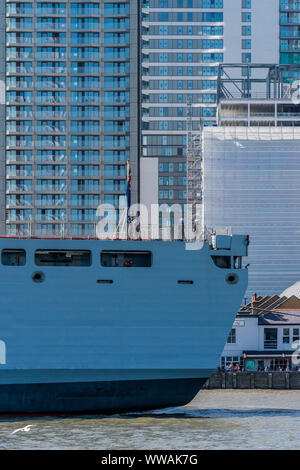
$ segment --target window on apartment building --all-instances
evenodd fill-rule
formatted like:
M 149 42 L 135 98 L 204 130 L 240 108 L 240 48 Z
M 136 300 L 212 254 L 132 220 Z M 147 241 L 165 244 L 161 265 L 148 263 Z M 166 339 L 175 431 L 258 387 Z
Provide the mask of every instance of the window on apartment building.
M 235 328 L 231 329 L 231 330 L 227 340 L 227 343 L 236 343 L 236 329 Z
M 168 62 L 169 57 L 168 54 L 169 53 L 159 53 L 159 62 Z
M 170 170 L 169 165 L 168 163 L 160 163 L 159 166 L 159 170 L 160 172 L 164 172 L 173 171 L 173 170 L 174 169 Z
M 166 177 L 159 177 L 159 185 L 162 186 L 170 186 L 174 185 L 174 177 L 172 176 L 168 177 L 168 176 Z
M 242 0 L 242 8 L 245 9 L 250 9 L 251 7 L 251 0 Z
M 251 63 L 251 53 L 242 53 L 242 63 Z
M 163 26 L 159 26 L 159 34 L 161 35 L 168 34 L 168 26 L 166 25 L 161 25 Z
M 223 8 L 223 0 L 202 0 L 202 8 Z
M 242 39 L 242 49 L 251 49 L 251 39 Z
M 249 25 L 243 25 L 242 28 L 242 36 L 250 36 L 251 34 L 251 26 Z
M 159 67 L 159 73 L 160 77 L 162 75 L 167 76 L 168 74 L 168 67 Z
M 164 49 L 168 48 L 169 44 L 169 43 L 168 39 L 163 39 L 158 41 L 158 46 L 160 49 Z
M 168 21 L 168 13 L 166 12 L 161 12 L 159 13 L 158 14 L 158 21 L 161 22 Z
M 164 102 L 162 103 L 167 103 L 168 101 L 168 95 L 166 94 L 159 94 L 159 101 L 160 103 Z
M 241 16 L 242 22 L 251 22 L 251 12 L 242 12 Z
M 283 331 L 283 341 L 282 339 L 283 344 L 288 344 L 290 341 L 290 332 L 289 328 L 284 328 Z
M 163 190 L 165 191 L 159 191 L 159 199 L 168 199 L 172 200 L 174 197 L 174 191 L 172 190 L 168 190 L 170 191 Z
M 169 122 L 167 121 L 159 121 L 159 130 L 168 130 L 169 126 Z
M 169 108 L 165 107 L 160 107 L 159 110 L 159 116 L 168 116 Z

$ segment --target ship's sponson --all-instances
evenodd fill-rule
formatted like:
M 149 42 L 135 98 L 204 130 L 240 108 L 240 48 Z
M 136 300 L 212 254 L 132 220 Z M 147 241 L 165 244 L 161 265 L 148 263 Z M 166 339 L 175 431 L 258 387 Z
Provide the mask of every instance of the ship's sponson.
M 248 238 L 234 234 L 234 237 L 218 236 L 211 243 L 195 244 L 181 242 L 72 240 L 48 239 L 1 239 L 0 292 L 1 307 L 0 322 L 0 413 L 7 413 L 119 411 L 182 405 L 189 401 L 216 367 L 222 350 L 247 286 L 247 269 L 243 268 L 242 258 L 247 252 Z
M 209 239 L 208 242 L 210 249 L 217 250 L 230 250 L 232 255 L 236 254 L 238 256 L 247 256 L 248 252 L 249 240 L 249 235 L 218 235 L 212 234 Z M 191 250 L 201 249 L 204 243 L 205 242 L 186 242 L 186 249 Z

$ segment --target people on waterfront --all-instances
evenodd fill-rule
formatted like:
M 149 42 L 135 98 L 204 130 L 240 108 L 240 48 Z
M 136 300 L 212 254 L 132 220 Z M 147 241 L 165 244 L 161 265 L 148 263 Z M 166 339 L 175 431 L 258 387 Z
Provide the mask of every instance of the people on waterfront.
M 244 371 L 240 364 L 238 363 L 232 364 L 234 363 L 226 363 L 224 367 L 223 366 L 223 370 L 225 370 L 225 372 L 239 373 Z
M 236 365 L 235 367 L 233 363 L 229 363 L 228 365 L 228 362 L 225 366 L 225 371 L 228 372 L 232 372 L 236 371 Z
M 278 365 L 279 364 L 259 364 L 259 367 L 257 368 L 257 372 L 263 372 L 267 373 L 272 372 L 272 373 L 277 372 L 300 372 L 300 366 L 296 366 L 291 363 L 291 365 L 288 361 L 287 363 Z M 226 372 L 237 373 L 246 372 L 245 368 L 243 367 L 238 363 L 227 363 L 221 368 L 218 369 Z

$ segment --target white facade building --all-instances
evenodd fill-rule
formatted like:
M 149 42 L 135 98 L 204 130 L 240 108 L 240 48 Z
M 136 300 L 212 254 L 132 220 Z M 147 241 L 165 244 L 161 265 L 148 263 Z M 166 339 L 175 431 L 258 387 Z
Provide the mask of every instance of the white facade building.
M 280 62 L 279 21 L 279 0 L 253 0 L 249 1 L 235 0 L 226 0 L 224 4 L 224 63 L 252 63 L 256 64 L 267 63 L 272 63 L 277 64 Z M 252 78 L 265 78 L 262 70 L 254 70 L 252 73 Z M 260 85 L 256 85 L 255 90 L 256 97 L 260 95 Z M 237 77 L 237 71 L 232 70 Z M 232 92 L 236 91 L 233 87 Z M 230 75 L 231 69 L 228 69 Z
M 257 297 L 254 296 L 254 300 L 239 310 L 221 357 L 220 366 L 222 368 L 231 363 L 235 364 L 238 363 L 243 367 L 247 367 L 247 361 L 251 361 L 253 367 L 253 361 L 256 368 L 262 369 L 266 366 L 276 370 L 279 367 L 286 367 L 295 368 L 296 364 L 293 364 L 291 358 L 295 348 L 294 342 L 300 340 L 300 300 L 293 296 L 288 298 L 275 296 Z

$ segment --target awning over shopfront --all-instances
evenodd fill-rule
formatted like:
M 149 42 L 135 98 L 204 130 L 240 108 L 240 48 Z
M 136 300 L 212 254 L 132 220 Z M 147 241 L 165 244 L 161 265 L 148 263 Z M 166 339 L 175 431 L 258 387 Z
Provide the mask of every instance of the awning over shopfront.
M 291 357 L 295 352 L 294 350 L 288 351 L 287 350 L 283 351 L 278 350 L 278 351 L 273 350 L 271 351 L 243 351 L 244 358 L 262 358 L 287 357 Z

